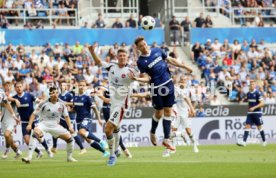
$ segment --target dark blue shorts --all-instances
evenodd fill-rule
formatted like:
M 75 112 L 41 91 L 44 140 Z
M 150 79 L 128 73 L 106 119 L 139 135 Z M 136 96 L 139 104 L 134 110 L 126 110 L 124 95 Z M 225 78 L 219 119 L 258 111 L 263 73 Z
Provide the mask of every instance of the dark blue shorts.
M 258 113 L 254 114 L 247 114 L 246 123 L 246 124 L 250 125 L 254 125 L 258 126 L 263 125 L 262 115 L 261 113 Z
M 26 135 L 30 135 L 31 133 L 31 131 L 28 132 L 26 129 L 26 128 L 28 124 L 29 123 L 21 123 L 22 131 L 22 136 L 24 137 Z M 35 120 L 32 125 L 32 129 L 34 129 L 38 122 L 39 121 Z
M 172 81 L 171 81 L 165 85 L 162 86 L 157 88 L 153 89 L 152 98 L 152 102 L 154 109 L 159 110 L 163 109 L 165 107 L 171 107 L 175 104 L 175 100 L 174 85 Z
M 103 116 L 104 120 L 107 122 L 109 120 L 110 114 L 110 108 L 102 108 Z
M 93 128 L 92 119 L 84 119 L 82 122 L 78 123 L 77 124 L 77 128 L 78 130 L 83 129 L 87 130 L 87 131 L 92 133 L 93 132 Z
M 69 128 L 65 120 L 64 119 L 60 119 L 60 120 L 59 124 L 63 127 L 68 130 Z
M 65 119 L 60 119 L 60 120 L 59 124 L 66 129 L 69 130 L 69 128 L 67 124 Z M 71 119 L 71 124 L 73 125 L 74 131 L 76 129 L 75 126 L 74 120 L 73 122 Z

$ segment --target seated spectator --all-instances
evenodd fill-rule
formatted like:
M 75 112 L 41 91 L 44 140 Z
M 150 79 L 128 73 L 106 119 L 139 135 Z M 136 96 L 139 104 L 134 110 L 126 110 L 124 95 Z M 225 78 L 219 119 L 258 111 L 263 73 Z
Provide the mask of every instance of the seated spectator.
M 67 21 L 67 25 L 70 25 L 69 18 L 68 9 L 66 8 L 64 3 L 62 3 L 59 5 L 58 12 L 58 16 L 60 16 L 56 18 L 55 23 L 56 25 L 59 21 L 59 25 L 63 24 L 62 23 L 62 19 L 63 21 L 64 17 L 68 17 L 64 19 L 68 20 Z
M 128 27 L 133 28 L 137 28 L 137 26 L 136 21 L 132 18 L 134 18 L 132 13 L 130 16 L 130 17 L 126 22 L 125 27 L 127 28 Z
M 119 17 L 118 19 L 117 17 L 114 23 L 113 22 L 112 28 L 123 28 L 122 22 L 121 24 Z
M 205 117 L 206 115 L 204 111 L 204 109 L 201 105 L 199 109 L 199 110 L 196 111 L 196 117 Z
M 0 17 L 0 24 L 1 28 L 6 29 L 7 29 L 9 25 L 8 20 L 7 20 L 5 15 L 3 14 L 1 14 Z
M 84 22 L 84 24 L 81 28 L 85 29 L 90 28 L 88 26 L 88 22 Z

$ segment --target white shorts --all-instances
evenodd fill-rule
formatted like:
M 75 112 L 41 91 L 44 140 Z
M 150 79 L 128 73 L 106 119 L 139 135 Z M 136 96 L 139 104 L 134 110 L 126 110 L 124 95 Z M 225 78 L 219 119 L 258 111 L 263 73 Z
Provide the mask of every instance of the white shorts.
M 48 133 L 49 133 L 54 137 L 56 138 L 60 136 L 61 135 L 70 134 L 67 129 L 66 129 L 60 125 L 56 123 L 55 124 L 51 123 L 49 123 L 41 122 L 37 124 L 37 128 L 43 132 L 43 134 Z
M 191 128 L 191 120 L 188 116 L 188 113 L 183 114 L 179 115 L 178 115 L 173 125 L 174 128 L 180 128 L 178 127 L 182 126 L 182 128 Z
M 119 106 L 113 106 L 115 107 L 111 107 L 110 110 L 110 117 L 108 121 L 112 123 L 117 127 L 119 127 L 122 119 L 123 119 L 125 110 L 123 107 Z
M 16 125 L 16 121 L 12 118 L 8 119 L 8 120 L 4 118 L 3 117 L 3 121 L 1 123 L 2 132 L 5 133 L 7 130 L 11 132 L 15 132 L 14 131 Z

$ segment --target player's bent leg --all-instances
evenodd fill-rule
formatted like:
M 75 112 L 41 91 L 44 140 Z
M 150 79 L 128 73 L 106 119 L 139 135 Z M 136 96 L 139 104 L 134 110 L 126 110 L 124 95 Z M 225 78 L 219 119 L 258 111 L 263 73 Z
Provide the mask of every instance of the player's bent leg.
M 73 155 L 73 138 L 68 132 L 67 134 L 61 135 L 58 137 L 60 138 L 66 142 L 67 144 L 66 148 L 67 154 L 67 162 L 77 162 L 77 160 L 73 158 L 72 153 Z

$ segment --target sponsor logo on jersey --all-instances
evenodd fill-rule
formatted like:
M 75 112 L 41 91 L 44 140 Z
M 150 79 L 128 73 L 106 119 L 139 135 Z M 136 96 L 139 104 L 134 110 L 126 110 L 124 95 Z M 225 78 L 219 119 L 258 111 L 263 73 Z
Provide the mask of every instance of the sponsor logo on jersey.
M 147 66 L 150 68 L 151 68 L 155 65 L 162 60 L 162 57 L 160 56 L 158 57 L 152 62 Z

